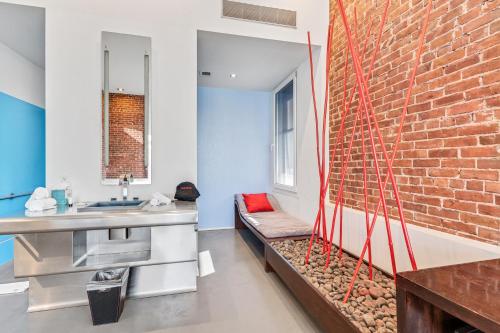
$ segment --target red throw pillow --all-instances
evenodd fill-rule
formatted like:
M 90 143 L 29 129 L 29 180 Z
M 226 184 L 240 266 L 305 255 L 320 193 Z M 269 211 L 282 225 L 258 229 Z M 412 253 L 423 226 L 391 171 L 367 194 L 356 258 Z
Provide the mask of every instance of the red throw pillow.
M 260 193 L 258 194 L 243 194 L 243 198 L 246 206 L 249 213 L 264 212 L 269 212 L 274 211 L 274 210 L 267 197 L 267 193 Z

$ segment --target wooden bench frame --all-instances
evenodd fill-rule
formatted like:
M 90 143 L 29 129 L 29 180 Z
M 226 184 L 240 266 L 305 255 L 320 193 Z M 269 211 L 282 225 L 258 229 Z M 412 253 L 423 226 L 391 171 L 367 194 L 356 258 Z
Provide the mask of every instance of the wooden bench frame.
M 264 246 L 264 255 L 265 261 L 264 268 L 266 272 L 274 272 L 283 282 L 302 305 L 306 311 L 318 325 L 322 329 L 326 332 L 358 333 L 360 332 L 340 311 L 336 306 L 329 301 L 307 280 L 279 253 L 269 244 L 274 241 L 309 239 L 309 236 L 279 237 L 281 238 L 266 238 L 258 231 L 241 215 L 236 202 L 234 203 L 235 213 L 235 229 L 248 229 Z

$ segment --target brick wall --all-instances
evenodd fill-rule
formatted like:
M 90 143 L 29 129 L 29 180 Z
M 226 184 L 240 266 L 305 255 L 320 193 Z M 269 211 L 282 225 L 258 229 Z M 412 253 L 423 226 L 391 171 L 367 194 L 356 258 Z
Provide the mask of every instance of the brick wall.
M 117 178 L 124 174 L 132 173 L 135 178 L 147 178 L 147 170 L 144 166 L 144 147 L 143 143 L 144 123 L 144 95 L 135 95 L 114 93 L 110 93 L 109 100 L 109 121 L 110 125 L 109 130 L 110 135 L 109 148 L 109 166 L 102 169 L 104 173 L 105 178 Z
M 462 236 L 496 244 L 500 243 L 500 190 L 499 173 L 500 137 L 499 130 L 500 108 L 500 13 L 498 0 L 434 0 L 430 24 L 406 123 L 394 165 L 394 169 L 407 222 Z M 414 64 L 420 26 L 425 12 L 426 0 L 392 0 L 390 15 L 383 34 L 381 48 L 369 86 L 376 114 L 390 154 L 397 129 L 408 83 L 409 73 Z M 333 139 L 339 128 L 343 89 L 343 71 L 346 42 L 342 22 L 337 14 L 333 43 L 332 70 L 330 81 L 330 151 L 333 147 Z M 354 1 L 345 0 L 349 18 L 353 22 L 353 3 L 357 5 L 359 40 L 364 41 L 369 19 L 374 18 L 372 34 L 363 64 L 366 72 L 375 41 L 375 37 L 385 1 L 375 0 Z M 363 209 L 363 187 L 360 133 L 358 129 L 353 146 L 353 157 L 349 164 L 345 193 L 346 206 Z M 378 199 L 377 178 L 372 167 L 368 169 L 369 189 L 369 206 L 372 211 Z M 340 163 L 338 157 L 335 161 L 336 170 L 330 181 L 331 198 L 335 198 L 340 178 L 339 169 Z M 392 218 L 398 217 L 391 186 L 388 184 L 387 196 Z M 344 145 L 347 148 L 354 119 L 352 115 L 347 118 L 347 133 Z M 330 0 L 331 15 L 337 12 L 337 0 Z M 353 87 L 354 75 L 350 65 L 349 87 Z M 366 147 L 369 151 L 368 131 L 365 126 Z M 377 147 L 378 160 L 382 161 L 381 148 Z M 371 152 L 368 156 L 368 165 L 373 166 Z M 357 110 L 357 102 L 350 110 Z M 383 178 L 387 173 L 383 167 Z

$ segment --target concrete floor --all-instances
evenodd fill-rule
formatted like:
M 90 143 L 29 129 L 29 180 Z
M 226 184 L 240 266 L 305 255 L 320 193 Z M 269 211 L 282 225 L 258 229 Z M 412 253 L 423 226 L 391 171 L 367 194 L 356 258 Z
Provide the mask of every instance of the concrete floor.
M 262 266 L 262 249 L 248 231 L 221 230 L 199 232 L 199 251 L 210 250 L 216 272 L 198 280 L 198 292 L 136 300 L 128 300 L 119 323 L 92 327 L 88 306 L 26 314 L 27 304 L 27 293 L 23 294 L 0 296 L 0 332 L 41 332 L 45 333 L 70 332 L 170 332 L 174 333 L 219 332 L 321 332 L 319 330 L 279 279 L 274 273 L 266 274 Z M 4 272 L 3 281 L 8 280 Z

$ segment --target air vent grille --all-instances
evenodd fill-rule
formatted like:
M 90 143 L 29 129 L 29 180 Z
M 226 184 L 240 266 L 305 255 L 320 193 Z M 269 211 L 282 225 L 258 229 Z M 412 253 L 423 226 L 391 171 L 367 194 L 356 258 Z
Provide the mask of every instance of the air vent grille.
M 223 17 L 227 17 L 252 21 L 264 23 L 273 24 L 290 27 L 296 27 L 296 11 L 263 6 L 249 4 L 235 1 L 223 0 Z

